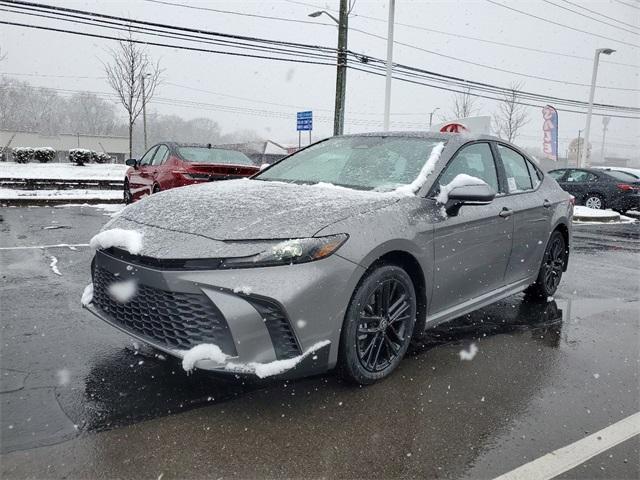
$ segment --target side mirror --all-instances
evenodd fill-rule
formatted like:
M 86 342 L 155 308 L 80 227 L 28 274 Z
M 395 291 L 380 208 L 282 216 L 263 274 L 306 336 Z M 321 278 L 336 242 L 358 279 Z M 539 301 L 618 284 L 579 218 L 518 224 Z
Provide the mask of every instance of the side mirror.
M 457 215 L 460 209 L 464 205 L 486 205 L 492 202 L 496 195 L 496 193 L 488 184 L 484 183 L 483 184 L 465 185 L 456 186 L 449 190 L 446 201 L 444 205 L 447 214 L 453 216 Z
M 138 165 L 138 161 L 136 159 L 130 158 L 132 159 L 127 159 L 125 162 L 125 164 L 132 167 L 137 168 Z

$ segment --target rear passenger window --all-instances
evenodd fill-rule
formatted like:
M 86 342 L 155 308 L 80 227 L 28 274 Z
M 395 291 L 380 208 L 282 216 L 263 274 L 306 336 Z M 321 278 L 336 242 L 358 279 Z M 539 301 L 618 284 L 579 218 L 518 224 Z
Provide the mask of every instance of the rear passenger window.
M 558 170 L 554 171 L 548 172 L 551 177 L 556 180 L 558 180 L 564 175 L 565 171 L 566 170 Z
M 507 186 L 509 194 L 533 189 L 533 185 L 526 159 L 522 155 L 508 147 L 502 145 L 498 145 L 498 149 L 504 166 L 507 179 Z
M 486 182 L 497 193 L 499 189 L 496 168 L 492 152 L 488 143 L 476 143 L 462 148 L 446 168 L 439 180 L 439 185 L 448 185 L 458 174 L 466 174 L 480 179 Z
M 582 170 L 571 170 L 567 177 L 567 182 L 592 182 L 597 180 L 597 176 L 589 172 Z

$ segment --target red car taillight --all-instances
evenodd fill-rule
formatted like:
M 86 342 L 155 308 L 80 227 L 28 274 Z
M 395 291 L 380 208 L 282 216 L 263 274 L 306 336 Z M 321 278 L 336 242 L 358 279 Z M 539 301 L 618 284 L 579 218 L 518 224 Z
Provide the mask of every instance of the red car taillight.
M 624 191 L 632 191 L 637 190 L 637 187 L 632 186 L 627 184 L 623 184 L 621 183 L 616 185 L 619 190 Z

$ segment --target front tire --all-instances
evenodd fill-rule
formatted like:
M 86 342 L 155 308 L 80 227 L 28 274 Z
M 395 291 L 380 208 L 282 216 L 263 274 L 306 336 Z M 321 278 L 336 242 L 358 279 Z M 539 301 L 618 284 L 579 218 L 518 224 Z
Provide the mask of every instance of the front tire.
M 555 294 L 560 283 L 567 260 L 568 254 L 566 242 L 562 233 L 556 230 L 552 233 L 545 250 L 541 267 L 536 281 L 525 292 L 533 297 L 542 298 L 546 298 Z
M 364 385 L 371 384 L 388 376 L 398 365 L 404 356 L 409 346 L 415 325 L 417 305 L 414 285 L 408 274 L 400 267 L 393 265 L 383 265 L 368 273 L 361 281 L 353 295 L 345 317 L 341 338 L 339 356 L 339 373 L 345 379 L 351 382 Z

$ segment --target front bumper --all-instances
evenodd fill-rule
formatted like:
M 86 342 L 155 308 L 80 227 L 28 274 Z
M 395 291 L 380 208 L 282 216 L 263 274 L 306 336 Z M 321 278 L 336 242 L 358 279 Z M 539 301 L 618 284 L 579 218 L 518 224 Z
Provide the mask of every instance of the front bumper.
M 133 279 L 138 283 L 137 295 L 123 305 L 111 308 L 99 294 L 94 293 L 94 300 L 86 309 L 111 325 L 169 355 L 182 359 L 190 348 L 200 343 L 215 343 L 202 338 L 219 338 L 221 348 L 228 357 L 223 363 L 201 359 L 196 364 L 197 368 L 225 373 L 251 373 L 251 369 L 237 369 L 238 365 L 264 364 L 294 358 L 300 359 L 294 367 L 280 375 L 288 378 L 304 376 L 325 371 L 335 366 L 342 322 L 351 295 L 364 270 L 359 266 L 336 255 L 320 261 L 299 265 L 246 269 L 194 271 L 156 269 L 130 262 L 104 251 L 98 251 L 94 260 L 94 269 L 107 272 L 118 281 Z M 285 322 L 271 311 L 262 309 L 261 305 L 278 305 L 285 318 Z M 196 298 L 196 306 L 187 311 L 178 309 L 179 305 L 192 304 Z M 209 316 L 217 334 L 207 330 Z M 202 310 L 209 302 L 214 310 Z M 323 347 L 309 351 L 323 341 Z M 153 296 L 150 291 L 160 293 Z

